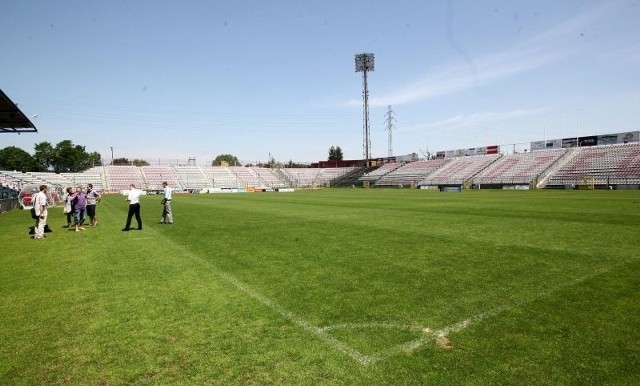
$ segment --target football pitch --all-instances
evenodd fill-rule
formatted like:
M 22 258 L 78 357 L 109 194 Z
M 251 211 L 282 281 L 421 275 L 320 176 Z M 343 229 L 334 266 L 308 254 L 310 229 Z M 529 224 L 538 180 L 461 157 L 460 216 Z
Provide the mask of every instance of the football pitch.
M 341 385 L 636 384 L 640 378 L 640 191 L 466 191 L 455 193 L 401 189 L 326 189 L 288 193 L 174 195 L 174 225 L 159 224 L 161 196 L 142 196 L 143 231 L 122 232 L 128 206 L 121 195 L 106 196 L 98 206 L 99 226 L 79 232 L 65 230 L 62 208 L 50 208 L 48 222 L 53 231 L 45 240 L 30 240 L 26 229 L 33 222 L 25 210 L 0 214 L 0 384 L 5 385 L 287 385 L 336 384 Z

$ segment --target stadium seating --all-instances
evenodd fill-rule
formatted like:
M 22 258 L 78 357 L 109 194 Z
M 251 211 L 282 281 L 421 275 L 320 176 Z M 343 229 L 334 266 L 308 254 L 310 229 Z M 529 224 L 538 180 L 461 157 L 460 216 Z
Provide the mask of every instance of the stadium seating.
M 80 173 L 61 173 L 71 182 L 68 186 L 74 187 L 75 186 L 81 186 L 86 187 L 90 183 L 93 185 L 95 190 L 102 192 L 107 190 L 106 186 L 106 182 L 104 174 L 104 167 L 98 166 L 99 167 L 94 167 Z
M 547 182 L 547 186 L 581 185 L 585 184 L 602 185 L 635 185 L 640 184 L 640 143 L 631 143 L 629 144 L 617 144 L 575 148 L 570 159 L 551 176 Z
M 321 169 L 317 168 L 283 168 L 282 171 L 286 177 L 290 182 L 290 187 L 298 188 L 320 186 L 322 185 L 319 177 Z
M 501 157 L 473 178 L 473 183 L 477 185 L 487 184 L 496 185 L 517 185 L 522 184 L 526 185 L 532 183 L 546 170 L 566 153 L 566 149 L 556 149 L 552 150 L 544 150 L 540 151 L 519 153 L 508 155 Z
M 430 186 L 453 185 L 463 185 L 474 176 L 501 157 L 500 153 L 490 155 L 479 155 L 454 158 L 441 168 L 436 170 L 418 183 L 419 186 Z
M 433 160 L 427 160 L 417 161 L 405 164 L 383 176 L 375 182 L 375 186 L 414 186 L 421 180 L 432 173 L 450 162 L 450 159 L 437 159 Z
M 72 186 L 72 181 L 63 174 L 54 173 L 48 172 L 31 172 L 30 174 L 35 177 L 51 185 L 60 187 L 64 188 L 68 186 Z
M 240 187 L 241 183 L 238 179 L 236 175 L 227 167 L 219 166 L 211 166 L 203 168 L 203 169 L 208 176 L 211 181 L 213 181 L 212 187 L 223 189 L 236 189 Z
M 340 168 L 321 168 L 318 176 L 316 182 L 323 186 L 330 186 L 331 181 L 338 179 L 352 172 L 359 168 L 355 167 L 342 167 Z
M 200 167 L 196 166 L 174 166 L 175 175 L 177 179 L 176 186 L 179 186 L 184 189 L 189 190 L 200 190 L 202 189 L 213 188 L 212 178 Z
M 125 165 L 110 165 L 105 167 L 105 176 L 108 189 L 112 191 L 128 190 L 131 183 L 133 183 L 137 187 L 145 187 L 144 180 L 140 167 Z
M 6 171 L 2 171 L 3 177 L 4 175 L 5 184 L 2 185 L 17 191 L 20 191 L 24 186 L 33 184 L 38 185 L 47 183 L 48 182 L 30 172 Z
M 401 163 L 387 163 L 370 172 L 364 174 L 359 180 L 364 181 L 375 181 L 379 179 L 383 176 L 399 168 L 404 165 Z
M 439 186 L 473 184 L 478 186 L 487 185 L 528 185 L 537 181 L 539 187 L 547 186 L 554 187 L 570 185 L 640 185 L 640 143 L 631 143 L 562 149 L 553 149 L 507 155 L 482 155 L 443 159 L 417 161 L 404 164 L 396 163 L 386 164 L 360 177 L 360 181 L 372 181 L 377 186 Z M 81 173 L 64 173 L 0 171 L 0 186 L 17 192 L 27 185 L 47 184 L 63 189 L 68 186 L 87 186 L 90 182 L 96 190 L 106 192 L 117 192 L 128 189 L 131 183 L 145 190 L 161 190 L 163 181 L 167 181 L 174 189 L 197 190 L 216 188 L 229 189 L 252 187 L 259 188 L 302 188 L 330 186 L 331 182 L 357 170 L 355 167 L 339 168 L 276 168 L 233 166 L 229 167 L 167 166 L 152 166 L 109 165 L 95 167 Z
M 275 188 L 283 188 L 288 186 L 284 180 L 279 177 L 274 170 L 270 168 L 256 167 L 249 167 L 263 182 L 266 187 Z
M 250 168 L 242 166 L 230 166 L 229 169 L 231 172 L 235 174 L 239 181 L 241 187 L 266 187 L 264 183 L 260 179 L 258 175 Z
M 144 166 L 140 168 L 146 182 L 146 189 L 151 190 L 162 190 L 163 188 L 162 183 L 166 181 L 169 185 L 175 189 L 181 187 L 175 173 L 173 168 L 169 166 Z

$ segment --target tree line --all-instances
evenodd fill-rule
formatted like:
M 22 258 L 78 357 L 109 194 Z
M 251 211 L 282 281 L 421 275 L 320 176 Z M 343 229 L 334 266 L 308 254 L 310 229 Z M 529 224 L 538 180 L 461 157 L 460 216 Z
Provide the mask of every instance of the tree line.
M 63 140 L 54 146 L 48 142 L 35 143 L 33 156 L 19 147 L 11 146 L 0 149 L 0 170 L 14 170 L 24 172 L 36 172 L 75 173 L 82 172 L 94 166 L 101 166 L 102 162 L 100 154 L 96 152 L 87 152 L 84 145 L 75 145 L 71 140 Z M 240 165 L 238 158 L 230 154 L 220 154 L 212 162 L 212 166 L 231 166 Z M 295 163 L 291 160 L 287 162 L 278 162 L 272 156 L 266 164 L 244 166 L 283 167 L 308 167 L 307 164 Z M 113 160 L 113 165 L 123 165 L 146 166 L 150 165 L 147 161 L 139 159 L 131 161 L 126 158 L 118 158 Z M 328 160 L 342 160 L 343 156 L 341 148 L 332 145 L 329 151 Z
M 270 156 L 270 158 L 266 163 L 250 164 L 246 164 L 243 166 L 255 166 L 271 168 L 278 168 L 282 167 L 293 168 L 304 168 L 309 167 L 309 164 L 300 163 L 296 163 L 291 160 L 287 162 L 276 161 L 274 157 Z M 212 161 L 211 166 L 237 166 L 241 165 L 238 158 L 231 154 L 220 154 Z M 328 153 L 328 160 L 335 160 L 339 161 L 343 160 L 343 154 L 342 149 L 338 146 L 331 146 Z
M 94 166 L 98 166 L 102 165 L 101 157 L 99 153 L 86 151 L 85 146 L 75 144 L 70 140 L 64 140 L 53 146 L 50 142 L 46 142 L 35 143 L 33 156 L 21 148 L 13 146 L 6 147 L 0 150 L 0 169 L 5 170 L 14 170 L 24 172 L 52 172 L 59 173 L 68 172 L 75 173 L 84 171 Z

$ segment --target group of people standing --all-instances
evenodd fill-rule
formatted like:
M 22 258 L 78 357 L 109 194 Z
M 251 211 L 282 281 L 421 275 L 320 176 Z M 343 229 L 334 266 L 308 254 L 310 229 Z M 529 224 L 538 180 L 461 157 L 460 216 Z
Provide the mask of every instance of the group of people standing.
M 89 217 L 89 226 L 94 227 L 98 225 L 98 219 L 96 213 L 96 207 L 101 198 L 99 192 L 95 191 L 92 184 L 88 184 L 85 192 L 81 186 L 76 187 L 75 192 L 72 187 L 67 187 L 63 198 L 64 208 L 67 223 L 65 227 L 70 228 L 73 226 L 76 232 L 85 231 L 84 225 L 86 220 L 85 215 Z M 46 223 L 48 212 L 47 213 L 48 200 L 47 193 L 48 189 L 47 185 L 41 185 L 39 191 L 35 196 L 34 201 L 34 210 L 37 221 L 37 224 L 34 230 L 34 239 L 42 239 L 44 236 L 44 227 Z M 135 184 L 131 184 L 126 200 L 129 204 L 126 224 L 122 231 L 129 231 L 131 226 L 131 222 L 134 216 L 138 225 L 137 229 L 142 231 L 142 221 L 140 213 L 140 199 L 141 191 L 135 187 Z M 160 224 L 173 224 L 173 217 L 171 205 L 172 197 L 172 189 L 166 181 L 162 183 L 163 189 L 163 198 L 161 202 L 163 209 Z
M 128 195 L 125 201 L 129 203 L 128 213 L 125 226 L 121 231 L 127 231 L 131 230 L 131 221 L 135 215 L 138 230 L 142 230 L 142 220 L 140 214 L 140 197 L 141 191 L 136 188 L 134 184 L 131 184 Z M 166 181 L 162 183 L 163 189 L 163 198 L 161 202 L 163 205 L 163 210 L 160 222 L 162 224 L 173 224 L 173 219 L 171 206 L 172 194 L 172 189 Z
M 100 194 L 94 190 L 92 184 L 87 184 L 87 192 L 84 192 L 81 186 L 77 186 L 74 193 L 71 187 L 66 188 L 66 192 L 63 198 L 64 206 L 64 211 L 67 221 L 67 228 L 71 228 L 71 221 L 73 217 L 73 223 L 76 232 L 84 230 L 85 214 L 88 216 L 90 221 L 89 226 L 93 227 L 98 225 L 98 222 L 96 214 L 96 207 L 101 198 Z

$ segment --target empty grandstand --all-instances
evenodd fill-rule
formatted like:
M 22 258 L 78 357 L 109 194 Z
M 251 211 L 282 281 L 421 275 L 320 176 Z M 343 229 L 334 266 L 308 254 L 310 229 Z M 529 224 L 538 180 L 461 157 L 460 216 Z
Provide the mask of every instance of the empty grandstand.
M 319 168 L 284 168 L 280 170 L 284 173 L 286 179 L 290 181 L 290 186 L 295 188 L 308 187 L 316 187 L 321 186 L 319 176 L 321 169 Z
M 140 168 L 142 172 L 144 179 L 146 183 L 146 188 L 149 190 L 163 190 L 162 183 L 166 181 L 170 186 L 178 186 L 178 180 L 175 172 L 173 168 L 169 166 L 144 166 Z
M 265 187 L 259 176 L 251 168 L 240 166 L 230 166 L 229 168 L 237 177 L 240 182 L 241 187 Z
M 283 188 L 288 187 L 286 181 L 281 178 L 274 169 L 261 167 L 249 167 L 259 178 L 263 182 L 264 186 L 271 188 Z
M 383 176 L 399 168 L 404 165 L 401 163 L 392 162 L 383 165 L 376 169 L 372 171 L 366 173 L 358 179 L 362 181 L 375 181 L 379 179 Z
M 141 169 L 140 167 L 125 165 L 110 165 L 104 167 L 107 189 L 111 191 L 115 191 L 128 190 L 130 185 L 133 184 L 138 187 L 144 187 L 144 180 Z
M 620 144 L 575 148 L 566 162 L 553 173 L 546 182 L 546 186 L 560 187 L 569 185 L 599 187 L 628 186 L 637 187 L 640 183 L 640 143 L 629 143 L 627 144 Z
M 94 187 L 94 189 L 98 191 L 102 191 L 106 190 L 106 182 L 104 176 L 104 168 L 101 166 L 91 168 L 81 173 L 61 173 L 72 183 L 67 186 L 87 186 L 90 182 Z
M 490 155 L 479 155 L 455 158 L 429 175 L 418 183 L 419 186 L 463 186 L 469 182 L 473 177 L 498 159 L 502 155 L 498 154 Z
M 375 186 L 415 186 L 421 180 L 451 161 L 450 159 L 436 159 L 434 160 L 426 160 L 411 162 L 404 165 L 384 175 L 375 182 Z
M 210 177 L 209 177 L 213 182 L 212 187 L 223 189 L 235 189 L 239 188 L 241 184 L 238 178 L 228 167 L 218 166 L 205 167 L 204 170 Z
M 213 183 L 214 179 L 205 172 L 202 168 L 195 166 L 175 166 L 174 168 L 178 182 L 173 186 L 188 190 L 199 190 L 212 188 L 214 187 Z
M 220 166 L 149 166 L 111 165 L 94 167 L 82 173 L 67 173 L 0 171 L 0 185 L 6 193 L 20 191 L 24 186 L 45 183 L 61 189 L 70 186 L 85 186 L 90 183 L 100 192 L 118 192 L 128 189 L 131 183 L 148 191 L 159 191 L 164 180 L 177 190 L 201 192 L 253 188 L 259 189 L 310 188 L 333 186 L 340 178 L 347 176 L 349 180 L 365 182 L 377 187 L 434 187 L 451 186 L 496 188 L 514 186 L 549 188 L 584 186 L 599 188 L 640 188 L 640 142 L 590 146 L 553 149 L 503 155 L 499 154 L 479 155 L 401 163 L 387 163 L 374 170 L 355 167 L 323 168 L 274 168 L 235 166 L 228 167 Z
M 473 178 L 473 182 L 476 186 L 487 185 L 495 185 L 499 186 L 512 185 L 529 185 L 536 182 L 541 175 L 545 171 L 566 153 L 566 149 L 553 149 L 540 151 L 519 153 L 508 155 L 501 157 L 478 174 Z

